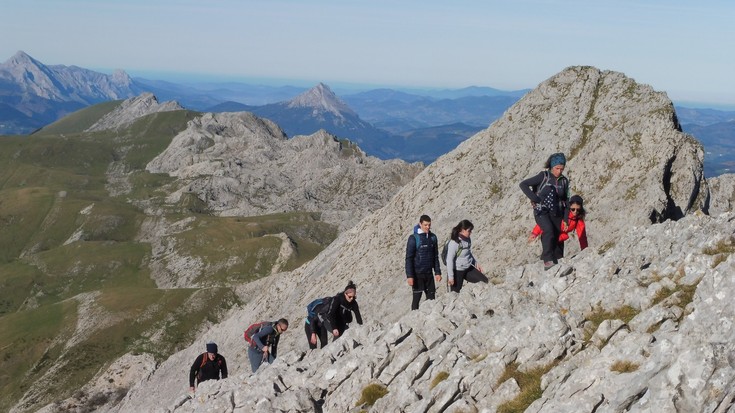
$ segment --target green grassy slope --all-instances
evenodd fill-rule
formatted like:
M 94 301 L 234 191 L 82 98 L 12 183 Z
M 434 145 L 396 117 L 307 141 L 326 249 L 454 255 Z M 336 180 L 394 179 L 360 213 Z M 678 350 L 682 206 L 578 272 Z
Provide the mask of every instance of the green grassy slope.
M 113 108 L 114 101 L 64 119 L 32 136 L 0 138 L 0 291 L 0 411 L 7 411 L 33 386 L 43 382 L 47 389 L 27 401 L 26 410 L 33 411 L 44 405 L 70 396 L 105 366 L 126 352 L 151 352 L 159 361 L 192 343 L 199 324 L 217 321 L 228 309 L 240 304 L 234 286 L 269 274 L 277 258 L 282 241 L 274 234 L 285 233 L 294 241 L 296 252 L 282 269 L 290 270 L 311 259 L 337 236 L 336 228 L 319 220 L 319 214 L 298 212 L 256 217 L 217 217 L 208 214 L 201 202 L 191 195 L 176 205 L 164 205 L 165 188 L 174 178 L 146 172 L 144 168 L 197 113 L 186 111 L 156 113 L 142 118 L 125 130 L 84 133 L 80 131 Z M 151 245 L 137 240 L 141 224 L 148 218 L 139 205 L 153 206 L 171 221 L 191 219 L 188 229 L 170 236 L 178 254 L 197 259 L 204 264 L 197 279 L 204 288 L 158 289 L 151 277 Z M 109 196 L 107 172 L 112 162 L 123 165 L 132 188 L 121 196 Z M 82 304 L 102 314 L 99 322 L 69 349 L 65 347 L 77 330 Z

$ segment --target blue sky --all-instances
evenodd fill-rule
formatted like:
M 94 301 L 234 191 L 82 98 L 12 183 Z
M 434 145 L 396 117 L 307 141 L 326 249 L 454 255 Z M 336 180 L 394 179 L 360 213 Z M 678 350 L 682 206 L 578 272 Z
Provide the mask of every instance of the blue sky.
M 649 84 L 674 100 L 735 105 L 735 1 L 626 0 L 605 2 L 569 0 L 386 1 L 380 0 L 220 0 L 119 0 L 1 0 L 0 5 L 0 62 L 22 50 L 45 64 L 73 65 L 103 71 L 121 68 L 133 75 L 174 72 L 218 75 L 220 79 L 288 79 L 301 86 L 321 82 L 331 85 L 349 83 L 382 86 L 457 88 L 469 86 L 487 86 L 503 89 L 532 88 L 570 65 L 586 65 L 622 72 L 639 82 Z

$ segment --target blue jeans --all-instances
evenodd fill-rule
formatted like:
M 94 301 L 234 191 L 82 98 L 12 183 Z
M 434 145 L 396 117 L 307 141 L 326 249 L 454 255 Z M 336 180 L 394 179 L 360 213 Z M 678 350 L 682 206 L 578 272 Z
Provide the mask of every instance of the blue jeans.
M 255 373 L 260 366 L 265 360 L 269 363 L 272 363 L 275 359 L 271 353 L 268 353 L 268 359 L 264 360 L 264 353 L 255 346 L 250 346 L 248 350 L 248 356 L 251 366 L 252 372 Z

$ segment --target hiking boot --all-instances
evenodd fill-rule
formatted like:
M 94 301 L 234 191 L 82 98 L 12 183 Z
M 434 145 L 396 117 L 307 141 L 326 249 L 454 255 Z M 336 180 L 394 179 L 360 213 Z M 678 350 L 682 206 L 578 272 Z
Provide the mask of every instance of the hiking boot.
M 545 261 L 544 264 L 544 270 L 548 270 L 553 267 L 553 266 L 557 264 L 552 261 Z

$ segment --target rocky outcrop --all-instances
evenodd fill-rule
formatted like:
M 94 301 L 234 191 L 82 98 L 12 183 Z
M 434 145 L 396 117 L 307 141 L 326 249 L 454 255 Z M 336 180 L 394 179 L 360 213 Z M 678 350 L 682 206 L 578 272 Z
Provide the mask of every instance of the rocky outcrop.
M 522 376 L 538 384 L 540 395 L 527 409 L 534 412 L 673 411 L 731 411 L 735 378 L 731 296 L 735 293 L 732 277 L 734 217 L 731 212 L 712 218 L 698 211 L 707 209 L 708 189 L 702 174 L 702 147 L 693 138 L 681 133 L 672 105 L 665 95 L 620 74 L 588 67 L 571 67 L 542 83 L 492 125 L 425 169 L 384 207 L 367 216 L 304 267 L 244 286 L 254 298 L 189 348 L 173 356 L 128 394 L 118 411 L 315 411 L 334 412 L 357 411 L 361 391 L 373 383 L 389 390 L 369 411 L 493 411 L 528 390 Z M 458 295 L 447 293 L 441 284 L 437 300 L 423 303 L 419 311 L 409 312 L 410 288 L 406 285 L 403 265 L 406 240 L 420 213 L 430 214 L 441 242 L 461 218 L 474 222 L 473 251 L 491 277 L 491 284 L 470 285 Z M 572 191 L 585 197 L 591 248 L 579 252 L 574 240 L 567 243 L 567 255 L 554 270 L 544 272 L 537 260 L 538 246 L 525 243 L 533 223 L 529 204 L 518 188 L 519 181 L 541 170 L 549 153 L 566 152 Z M 345 336 L 322 350 L 307 352 L 301 328 L 306 304 L 313 298 L 336 293 L 351 279 L 356 281 L 365 325 L 352 327 Z M 241 332 L 250 322 L 286 316 L 293 329 L 282 337 L 279 361 L 253 375 L 248 372 Z M 232 378 L 203 384 L 193 399 L 186 394 L 185 370 L 208 340 L 215 340 L 230 361 Z M 192 160 L 175 172 L 186 174 L 201 156 L 193 138 L 187 146 Z
M 85 131 L 90 132 L 111 129 L 115 129 L 128 126 L 141 117 L 153 113 L 180 110 L 185 109 L 175 101 L 159 103 L 157 99 L 152 93 L 147 92 L 138 96 L 124 100 L 119 106 L 104 116 Z
M 147 165 L 147 170 L 154 173 L 167 173 L 178 178 L 177 185 L 168 200 L 174 204 L 185 194 L 194 194 L 214 212 L 224 216 L 250 216 L 299 210 L 323 212 L 323 219 L 345 228 L 355 224 L 355 219 L 382 206 L 404 185 L 416 176 L 423 168 L 423 164 L 408 164 L 399 160 L 383 161 L 367 156 L 355 145 L 347 141 L 341 141 L 322 131 L 309 136 L 298 136 L 288 140 L 275 123 L 246 112 L 233 113 L 206 114 L 190 122 L 186 130 L 175 137 L 167 149 Z
M 728 213 L 715 218 L 696 213 L 679 221 L 628 229 L 627 240 L 601 255 L 591 248 L 561 264 L 555 271 L 545 272 L 533 264 L 515 267 L 490 284 L 471 284 L 459 294 L 440 291 L 436 301 L 423 303 L 418 312 L 407 312 L 409 290 L 401 290 L 402 300 L 394 298 L 389 309 L 399 314 L 397 322 L 384 322 L 385 304 L 375 305 L 370 289 L 361 288 L 358 294 L 368 323 L 350 328 L 345 335 L 322 350 L 307 351 L 299 317 L 282 339 L 282 355 L 276 363 L 250 375 L 240 333 L 263 300 L 233 314 L 229 321 L 211 330 L 206 337 L 217 340 L 230 365 L 230 379 L 203 383 L 190 399 L 184 384 L 186 367 L 196 356 L 206 339 L 162 364 L 151 380 L 139 384 L 122 404 L 119 411 L 193 412 L 308 411 L 339 412 L 354 411 L 362 390 L 375 383 L 389 391 L 369 411 L 437 412 L 442 411 L 471 411 L 492 412 L 528 389 L 515 370 L 535 380 L 542 393 L 526 412 L 590 412 L 599 411 L 664 412 L 732 411 L 735 376 L 735 331 L 731 322 L 735 312 L 729 301 L 735 291 L 732 235 L 735 230 L 735 215 Z M 272 288 L 288 298 L 285 277 L 280 277 Z M 280 302 L 284 313 L 293 313 L 287 300 Z
M 709 208 L 709 212 L 713 215 L 733 210 L 733 204 L 735 201 L 735 174 L 724 174 L 717 177 L 707 179 L 710 191 Z

